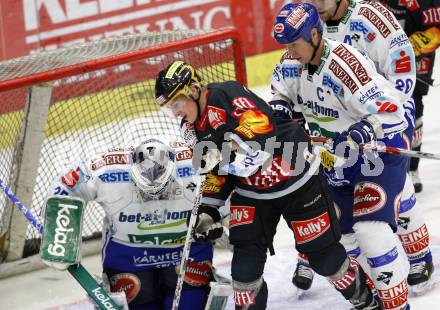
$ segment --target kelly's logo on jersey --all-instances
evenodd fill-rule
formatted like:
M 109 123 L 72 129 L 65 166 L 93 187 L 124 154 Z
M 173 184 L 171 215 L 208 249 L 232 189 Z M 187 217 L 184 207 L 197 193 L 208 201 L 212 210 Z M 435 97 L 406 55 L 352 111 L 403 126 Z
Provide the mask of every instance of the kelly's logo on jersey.
M 253 223 L 254 221 L 255 207 L 247 206 L 231 206 L 230 209 L 230 219 L 229 224 L 230 228 L 237 226 Z
M 300 221 L 292 221 L 291 226 L 293 230 L 295 235 L 295 239 L 298 244 L 309 242 L 317 238 L 330 228 L 330 220 L 329 215 L 326 211 L 326 213 L 320 215 L 314 218 L 308 220 Z

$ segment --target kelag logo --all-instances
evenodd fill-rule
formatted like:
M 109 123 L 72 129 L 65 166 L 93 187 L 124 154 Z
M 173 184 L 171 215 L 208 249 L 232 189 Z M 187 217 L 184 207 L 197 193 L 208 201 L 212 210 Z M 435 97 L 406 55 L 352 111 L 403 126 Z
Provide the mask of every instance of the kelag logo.
M 131 243 L 136 243 L 152 245 L 180 245 L 185 243 L 186 237 L 186 231 L 182 231 L 184 232 L 174 233 L 151 234 L 143 235 L 139 235 L 129 234 L 128 236 Z

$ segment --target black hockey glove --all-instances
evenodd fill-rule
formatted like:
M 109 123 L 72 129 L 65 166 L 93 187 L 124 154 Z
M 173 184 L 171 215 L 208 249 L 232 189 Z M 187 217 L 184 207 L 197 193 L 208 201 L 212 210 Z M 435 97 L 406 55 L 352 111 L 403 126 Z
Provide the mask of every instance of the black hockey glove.
M 223 232 L 223 227 L 221 224 L 221 217 L 218 208 L 215 206 L 201 204 L 198 209 L 197 217 L 196 222 L 193 233 L 193 237 L 196 242 L 206 242 L 214 240 L 221 237 Z

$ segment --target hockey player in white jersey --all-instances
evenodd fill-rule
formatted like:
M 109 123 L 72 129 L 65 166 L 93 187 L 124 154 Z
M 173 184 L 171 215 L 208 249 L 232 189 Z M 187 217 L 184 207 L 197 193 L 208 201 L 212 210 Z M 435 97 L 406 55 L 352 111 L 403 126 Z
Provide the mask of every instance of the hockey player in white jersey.
M 405 131 L 405 136 L 408 141 L 412 140 L 415 123 L 414 118 L 414 103 L 411 97 L 416 83 L 416 70 L 414 53 L 408 38 L 393 14 L 378 2 L 350 0 L 304 0 L 303 2 L 312 4 L 316 7 L 323 23 L 323 37 L 346 43 L 367 54 L 374 63 L 378 72 L 386 77 L 400 93 L 402 101 L 405 105 L 408 127 Z M 414 187 L 411 182 L 409 174 L 408 174 L 401 200 L 397 232 L 410 264 L 410 270 L 407 281 L 409 285 L 414 285 L 414 292 L 421 292 L 431 276 L 433 271 L 432 257 L 429 247 L 429 234 L 421 210 L 417 209 Z M 310 288 L 313 278 L 313 273 L 305 257 L 299 257 L 297 266 L 292 280 L 293 284 L 302 289 Z M 352 240 L 345 240 L 345 245 L 348 252 L 356 256 L 360 253 L 356 243 Z
M 273 97 L 271 104 L 281 117 L 291 117 L 293 110 L 303 113 L 312 135 L 322 136 L 333 139 L 332 152 L 319 151 L 336 207 L 340 212 L 341 228 L 344 234 L 353 234 L 362 253 L 366 256 L 370 269 L 370 273 L 383 309 L 408 309 L 407 300 L 408 292 L 403 257 L 397 253 L 397 243 L 394 233 L 397 229 L 397 213 L 406 176 L 407 159 L 400 156 L 383 153 L 360 152 L 357 146 L 381 143 L 391 146 L 404 147 L 403 131 L 408 127 L 401 93 L 384 77 L 376 71 L 375 65 L 365 54 L 346 44 L 322 38 L 322 27 L 316 8 L 309 4 L 285 4 L 278 14 L 274 26 L 274 36 L 278 43 L 286 45 L 287 51 L 280 63 L 275 68 L 272 80 Z M 338 166 L 341 158 L 346 160 L 344 166 Z
M 149 139 L 135 148 L 116 148 L 89 162 L 80 162 L 56 179 L 51 195 L 82 198 L 85 202 L 94 201 L 102 207 L 105 213 L 103 235 L 102 261 L 103 267 L 103 279 L 107 279 L 112 292 L 125 291 L 130 309 L 171 309 L 180 261 L 187 230 L 187 219 L 190 215 L 199 180 L 191 175 L 191 150 L 185 147 L 171 148 L 159 140 Z M 194 243 L 191 249 L 179 309 L 204 309 L 209 290 L 209 283 L 212 279 L 212 259 L 213 251 L 211 243 Z M 68 267 L 47 262 L 50 266 L 64 269 Z

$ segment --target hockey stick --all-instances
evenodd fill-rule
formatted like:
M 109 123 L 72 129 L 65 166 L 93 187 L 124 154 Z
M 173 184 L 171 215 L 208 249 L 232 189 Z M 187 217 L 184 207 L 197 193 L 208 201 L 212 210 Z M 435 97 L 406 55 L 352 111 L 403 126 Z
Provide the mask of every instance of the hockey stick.
M 381 152 L 400 155 L 410 157 L 422 158 L 429 159 L 440 160 L 440 154 L 436 154 L 412 150 L 408 150 L 401 148 L 386 146 L 371 146 L 363 144 L 359 144 L 359 149 Z M 320 142 L 325 143 L 332 139 L 324 137 L 311 137 L 312 142 Z
M 195 227 L 197 216 L 198 209 L 200 205 L 204 183 L 205 183 L 206 176 L 202 174 L 199 191 L 196 195 L 191 213 L 186 236 L 185 243 L 182 254 L 179 272 L 175 291 L 173 301 L 172 310 L 177 310 L 179 305 L 184 279 L 185 274 L 190 252 L 192 241 L 193 243 L 192 234 Z
M 415 79 L 423 84 L 433 87 L 436 87 L 440 86 L 440 83 L 434 83 L 434 81 L 430 82 L 420 77 L 416 77 L 417 78 Z
M 67 270 L 75 279 L 85 290 L 90 297 L 95 301 L 99 308 L 103 310 L 120 309 L 120 307 L 109 297 L 107 293 L 96 281 L 84 267 L 81 264 L 69 266 Z M 5 194 L 18 208 L 22 212 L 26 218 L 34 227 L 41 235 L 43 232 L 43 226 L 32 214 L 24 205 L 6 184 L 0 179 L 0 186 Z

